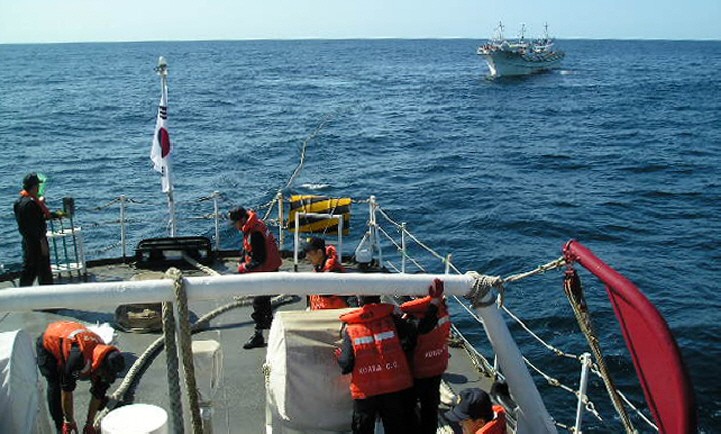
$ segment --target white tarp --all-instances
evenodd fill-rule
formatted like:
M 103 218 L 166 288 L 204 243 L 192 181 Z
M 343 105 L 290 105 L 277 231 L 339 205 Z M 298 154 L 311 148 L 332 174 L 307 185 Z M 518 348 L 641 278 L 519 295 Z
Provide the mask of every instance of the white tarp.
M 268 403 L 275 420 L 281 420 L 284 427 L 296 430 L 312 432 L 324 431 L 339 432 L 350 431 L 353 404 L 349 389 L 350 375 L 342 376 L 334 355 L 334 348 L 339 346 L 341 323 L 338 318 L 341 313 L 347 312 L 352 309 L 334 309 L 313 311 L 284 311 L 276 313 L 269 335 L 266 363 L 268 370 L 267 389 Z
M 9 433 L 20 434 L 42 432 L 47 428 L 47 423 L 42 423 L 40 410 L 45 408 L 40 401 L 41 397 L 39 383 L 39 375 L 36 365 L 36 360 L 32 338 L 22 330 L 0 333 L 0 433 Z

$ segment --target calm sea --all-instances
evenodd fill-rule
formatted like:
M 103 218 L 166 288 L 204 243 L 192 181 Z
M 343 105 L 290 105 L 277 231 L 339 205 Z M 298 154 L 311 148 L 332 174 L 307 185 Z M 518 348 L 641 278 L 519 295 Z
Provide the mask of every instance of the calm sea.
M 365 199 L 373 193 L 391 218 L 407 222 L 412 233 L 443 254 L 451 253 L 458 268 L 506 276 L 557 258 L 566 240 L 577 238 L 638 285 L 666 317 L 679 342 L 695 386 L 703 432 L 721 432 L 720 326 L 721 232 L 721 42 L 617 41 L 559 41 L 567 56 L 562 69 L 528 78 L 490 81 L 483 61 L 473 53 L 481 40 L 345 40 L 81 44 L 0 46 L 0 261 L 6 269 L 18 268 L 21 242 L 11 210 L 25 172 L 40 171 L 49 177 L 47 196 L 51 208 L 59 208 L 62 196 L 74 196 L 90 258 L 120 256 L 117 204 L 105 205 L 124 194 L 130 199 L 130 251 L 140 238 L 166 235 L 167 205 L 149 158 L 160 87 L 153 69 L 160 54 L 169 62 L 169 131 L 175 147 L 173 155 L 180 235 L 213 234 L 212 221 L 197 218 L 213 212 L 212 202 L 198 200 L 216 191 L 223 193 L 222 207 L 265 205 L 288 180 L 299 161 L 301 145 L 322 121 L 327 123 L 308 144 L 305 166 L 287 193 L 309 193 Z M 508 286 L 505 303 L 547 342 L 578 355 L 585 345 L 563 295 L 560 272 Z M 602 287 L 584 275 L 588 300 L 616 382 L 637 404 L 643 399 Z M 529 360 L 572 387 L 577 387 L 578 365 L 550 354 L 513 326 Z M 559 422 L 573 424 L 574 397 L 538 379 L 548 407 Z M 589 432 L 620 432 L 614 413 L 604 402 L 601 384 L 595 379 L 590 388 L 604 422 L 585 416 Z M 455 321 L 486 349 L 487 340 L 459 310 Z M 368 213 L 365 204 L 354 204 L 353 240 L 359 236 Z M 224 247 L 238 246 L 238 237 L 225 225 L 220 236 Z

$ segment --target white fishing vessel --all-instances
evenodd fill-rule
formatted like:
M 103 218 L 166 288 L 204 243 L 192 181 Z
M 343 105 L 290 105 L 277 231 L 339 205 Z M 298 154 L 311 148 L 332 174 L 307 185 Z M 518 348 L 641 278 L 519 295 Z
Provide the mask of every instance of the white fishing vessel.
M 548 36 L 548 27 L 546 23 L 544 36 L 534 41 L 530 41 L 525 38 L 525 24 L 522 26 L 519 37 L 515 42 L 506 39 L 503 34 L 504 26 L 500 23 L 493 38 L 477 49 L 477 54 L 484 58 L 488 66 L 491 77 L 516 76 L 526 75 L 558 67 L 565 56 L 564 52 L 554 48 L 554 40 Z
M 91 324 L 110 321 L 116 328 L 106 337 L 124 351 L 129 367 L 112 393 L 109 406 L 96 421 L 104 432 L 117 432 L 114 417 L 125 408 L 135 423 L 167 424 L 144 432 L 331 434 L 350 431 L 351 403 L 347 377 L 341 376 L 333 355 L 341 325 L 337 316 L 346 310 L 307 311 L 302 301 L 307 294 L 382 294 L 390 303 L 401 297 L 424 295 L 434 278 L 443 279 L 455 322 L 473 323 L 487 338 L 482 348 L 455 326 L 450 344 L 451 358 L 441 386 L 442 410 L 453 404 L 460 390 L 475 386 L 491 392 L 494 401 L 507 409 L 510 433 L 555 433 L 560 428 L 581 432 L 584 418 L 601 418 L 586 388 L 591 374 L 602 380 L 617 413 L 614 432 L 694 432 L 697 424 L 694 394 L 675 340 L 662 316 L 637 287 L 576 241 L 559 242 L 559 252 L 552 252 L 537 265 L 508 276 L 487 275 L 481 270 L 458 270 L 450 255 L 440 254 L 417 237 L 373 196 L 366 198 L 329 198 L 288 194 L 283 187 L 271 202 L 257 209 L 269 223 L 273 219 L 286 259 L 279 273 L 235 274 L 240 252 L 220 250 L 220 226 L 226 219 L 219 206 L 220 194 L 200 195 L 208 201 L 207 226 L 216 228 L 214 237 L 176 237 L 172 183 L 168 191 L 171 237 L 141 240 L 132 256 L 126 255 L 127 223 L 132 219 L 130 203 L 124 195 L 111 203 L 119 207 L 122 257 L 96 259 L 83 257 L 82 237 L 93 235 L 75 224 L 83 217 L 69 209 L 50 239 L 65 240 L 54 255 L 56 286 L 16 287 L 17 273 L 5 273 L 0 280 L 0 404 L 0 431 L 17 433 L 50 432 L 41 379 L 35 368 L 32 341 L 51 320 L 70 319 Z M 523 281 L 542 280 L 555 270 L 562 270 L 550 279 L 562 287 L 591 349 L 572 353 L 553 346 L 533 331 L 507 307 L 520 296 L 511 289 Z M 579 278 L 599 279 L 619 320 L 648 408 L 639 409 L 614 385 L 590 317 L 595 307 L 585 301 Z M 313 273 L 298 253 L 302 231 L 319 232 L 338 249 L 349 273 Z M 559 382 L 522 353 L 508 322 L 541 343 L 541 348 L 558 356 L 580 380 L 570 385 Z M 275 314 L 266 349 L 244 350 L 240 348 L 253 329 L 249 308 L 254 295 L 273 295 Z M 552 414 L 531 373 L 575 397 L 576 420 L 560 420 Z M 352 207 L 362 207 L 363 237 L 357 244 L 346 240 Z M 166 120 L 166 69 L 160 68 L 163 91 L 155 137 L 167 140 Z M 89 393 L 83 384 L 76 389 L 76 414 L 83 414 Z M 459 432 L 440 412 L 438 433 Z M 134 319 L 129 318 L 127 306 L 145 306 Z M 427 268 L 443 265 L 445 272 L 427 273 Z M 148 307 L 163 304 L 163 315 Z M 149 414 L 145 405 L 160 412 Z M 165 348 L 165 358 L 156 359 Z

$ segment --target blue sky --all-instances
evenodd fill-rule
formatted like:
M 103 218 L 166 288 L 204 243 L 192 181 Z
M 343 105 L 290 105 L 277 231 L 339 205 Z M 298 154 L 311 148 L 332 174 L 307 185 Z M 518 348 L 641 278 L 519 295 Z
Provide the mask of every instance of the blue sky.
M 258 1 L 232 0 L 0 0 L 0 43 L 118 41 L 338 38 L 446 38 L 455 37 L 484 39 L 491 36 L 498 21 L 504 21 L 507 36 L 515 36 L 522 22 L 527 24 L 529 37 L 540 35 L 545 21 L 549 23 L 551 35 L 560 38 L 621 39 L 721 39 L 721 0 L 606 0 L 491 1 L 479 0 L 265 0 Z

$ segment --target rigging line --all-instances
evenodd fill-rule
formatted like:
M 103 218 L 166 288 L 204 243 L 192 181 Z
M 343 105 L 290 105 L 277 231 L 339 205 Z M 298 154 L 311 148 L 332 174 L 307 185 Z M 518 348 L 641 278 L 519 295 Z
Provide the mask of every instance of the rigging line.
M 408 259 L 422 271 L 426 271 L 415 259 L 407 254 L 402 252 L 401 246 L 399 246 L 396 242 L 382 227 L 378 226 L 378 230 L 389 239 L 389 240 L 397 249 L 403 255 Z
M 642 410 L 636 407 L 625 395 L 620 389 L 616 388 L 616 391 L 624 402 L 644 421 L 650 426 L 657 431 L 659 430 L 657 426 L 644 414 Z M 598 364 L 591 360 L 591 367 L 590 371 L 594 374 L 599 378 L 604 379 L 600 371 Z
M 527 365 L 537 372 L 537 373 L 545 378 L 549 385 L 559 388 L 577 396 L 578 396 L 578 392 L 565 385 L 555 378 L 549 376 L 539 369 L 534 365 L 524 356 L 523 359 Z M 603 421 L 603 419 L 595 408 L 595 406 L 592 401 L 591 402 L 587 395 L 586 395 L 583 400 L 586 405 L 585 408 L 588 412 L 592 413 L 599 421 Z
M 608 369 L 605 361 L 598 337 L 593 326 L 591 318 L 588 309 L 580 279 L 576 271 L 570 264 L 564 277 L 564 292 L 571 306 L 578 324 L 586 339 L 594 357 L 602 374 L 602 380 L 615 409 L 624 425 L 625 431 L 629 434 L 637 432 L 633 426 L 632 422 L 625 408 L 622 403 Z
M 376 208 L 379 213 L 390 223 L 398 228 L 401 228 L 401 224 L 398 223 L 391 219 L 385 211 L 379 206 L 376 207 Z
M 287 183 L 283 189 L 284 190 L 289 189 L 302 169 L 304 165 L 307 147 L 308 143 L 317 136 L 329 121 L 335 116 L 331 115 L 326 115 L 321 121 L 311 134 L 307 136 L 302 145 L 301 150 L 301 156 L 300 161 Z
M 444 265 L 447 261 L 446 257 L 438 253 L 423 243 L 416 237 L 410 232 L 406 230 L 405 233 L 414 241 L 420 246 L 426 250 L 432 255 L 439 259 Z M 379 205 L 377 209 L 382 216 L 398 229 L 403 230 L 401 225 L 393 220 L 385 213 Z M 448 262 L 450 268 L 451 268 L 459 274 L 462 274 L 459 269 L 454 266 L 451 262 Z
M 566 264 L 566 259 L 562 256 L 561 257 L 548 263 L 541 265 L 534 269 L 530 271 L 509 276 L 503 279 L 503 282 L 506 283 L 513 282 L 527 278 L 537 274 L 542 274 L 546 272 L 560 267 Z
M 91 208 L 88 210 L 94 211 L 98 211 L 108 207 L 120 201 L 120 198 L 118 197 L 103 205 L 92 208 Z
M 567 353 L 547 343 L 529 328 L 526 325 L 522 320 L 515 315 L 505 306 L 501 308 L 513 319 L 527 332 L 549 350 L 555 353 L 556 355 L 573 359 L 580 360 L 580 357 L 571 353 Z

